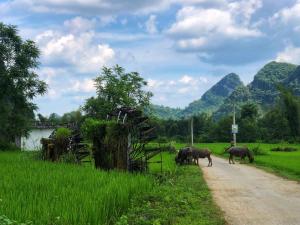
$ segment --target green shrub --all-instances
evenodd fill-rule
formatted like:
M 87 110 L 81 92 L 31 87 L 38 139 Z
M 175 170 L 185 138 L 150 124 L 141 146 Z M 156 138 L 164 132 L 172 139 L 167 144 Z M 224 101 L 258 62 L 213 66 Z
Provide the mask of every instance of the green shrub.
M 277 148 L 272 148 L 271 151 L 278 152 L 290 152 L 297 151 L 297 149 L 292 147 L 275 147 Z
M 267 152 L 263 149 L 258 146 L 255 147 L 251 149 L 254 155 L 267 155 Z
M 103 122 L 99 120 L 96 120 L 91 118 L 87 118 L 83 123 L 81 127 L 81 131 L 85 139 L 89 140 L 93 140 L 94 135 L 97 133 L 97 130 L 102 123 L 103 125 Z
M 63 128 L 58 128 L 55 135 L 55 138 L 60 140 L 69 138 L 70 137 L 72 132 L 71 131 L 70 129 L 62 127 Z

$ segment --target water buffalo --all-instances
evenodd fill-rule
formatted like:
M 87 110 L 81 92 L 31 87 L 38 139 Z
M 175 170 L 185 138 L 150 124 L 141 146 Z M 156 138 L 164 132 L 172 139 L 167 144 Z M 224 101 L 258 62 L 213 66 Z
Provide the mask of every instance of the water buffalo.
M 198 159 L 201 158 L 208 158 L 209 163 L 208 166 L 212 166 L 212 160 L 210 156 L 211 153 L 209 149 L 199 149 L 192 147 L 186 147 L 184 148 L 179 150 L 178 154 L 175 159 L 176 163 L 180 163 L 181 164 L 186 163 L 190 163 L 193 159 L 198 165 Z
M 185 147 L 187 148 L 180 149 L 175 159 L 176 163 L 181 163 L 179 164 L 187 163 L 191 162 L 192 158 L 192 151 L 189 147 Z
M 243 160 L 244 160 L 247 155 L 248 158 L 250 163 L 251 163 L 255 160 L 254 159 L 252 152 L 246 147 L 236 147 L 232 146 L 234 147 L 229 147 L 226 151 L 230 154 L 229 159 L 229 164 L 233 164 L 235 163 L 233 159 L 234 156 L 240 157 L 242 161 Z
M 194 161 L 198 164 L 199 157 L 200 158 L 208 158 L 209 164 L 208 162 L 208 167 L 212 166 L 212 160 L 210 154 L 211 156 L 211 151 L 208 149 L 207 148 L 203 149 L 199 149 L 192 147 L 191 150 L 192 150 L 192 154 Z

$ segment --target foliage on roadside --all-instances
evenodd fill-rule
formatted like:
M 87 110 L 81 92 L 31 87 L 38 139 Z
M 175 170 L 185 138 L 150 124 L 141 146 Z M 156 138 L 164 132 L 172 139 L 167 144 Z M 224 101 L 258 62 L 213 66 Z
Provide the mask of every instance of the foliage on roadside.
M 163 162 L 164 174 L 159 174 L 155 164 L 151 166 L 150 171 L 155 172 L 156 176 L 157 184 L 150 192 L 143 196 L 139 196 L 133 199 L 128 213 L 123 215 L 116 224 L 121 225 L 131 224 L 132 225 L 158 225 L 162 224 L 199 225 L 203 224 L 218 225 L 225 224 L 223 216 L 220 210 L 213 202 L 211 195 L 200 170 L 197 166 L 176 166 L 174 162 L 175 154 L 163 153 Z

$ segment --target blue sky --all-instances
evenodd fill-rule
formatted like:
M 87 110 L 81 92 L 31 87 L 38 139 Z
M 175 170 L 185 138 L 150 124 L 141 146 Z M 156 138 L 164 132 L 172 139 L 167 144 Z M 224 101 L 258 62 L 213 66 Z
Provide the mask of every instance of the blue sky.
M 225 75 L 231 72 L 237 73 L 245 84 L 249 83 L 257 71 L 265 64 L 273 60 L 300 64 L 300 0 L 159 0 L 42 0 L 0 0 L 0 21 L 18 26 L 21 36 L 35 41 L 41 50 L 40 67 L 37 74 L 49 84 L 48 94 L 35 99 L 41 113 L 48 115 L 52 112 L 60 114 L 79 108 L 88 97 L 95 95 L 93 80 L 99 73 L 102 66 L 122 65 L 127 71 L 138 71 L 148 82 L 148 89 L 154 93 L 152 103 L 175 107 L 184 107 L 194 100 L 200 98 L 202 94 Z

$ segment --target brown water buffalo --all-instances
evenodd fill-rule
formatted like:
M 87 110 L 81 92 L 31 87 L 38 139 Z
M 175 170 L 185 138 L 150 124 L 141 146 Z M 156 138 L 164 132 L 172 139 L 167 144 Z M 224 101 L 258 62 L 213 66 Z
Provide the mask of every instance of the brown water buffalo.
M 199 157 L 200 158 L 208 158 L 209 164 L 208 162 L 208 167 L 212 166 L 212 159 L 210 155 L 211 155 L 211 151 L 210 150 L 206 148 L 202 149 L 198 149 L 193 147 L 191 147 L 192 153 L 193 158 L 196 163 L 198 164 Z
M 255 160 L 254 159 L 252 152 L 246 147 L 236 147 L 232 146 L 234 147 L 230 147 L 225 151 L 228 152 L 230 156 L 229 157 L 229 164 L 233 164 L 235 163 L 233 159 L 234 156 L 240 157 L 242 161 L 243 160 L 244 160 L 247 155 L 248 158 L 250 163 L 251 163 Z

